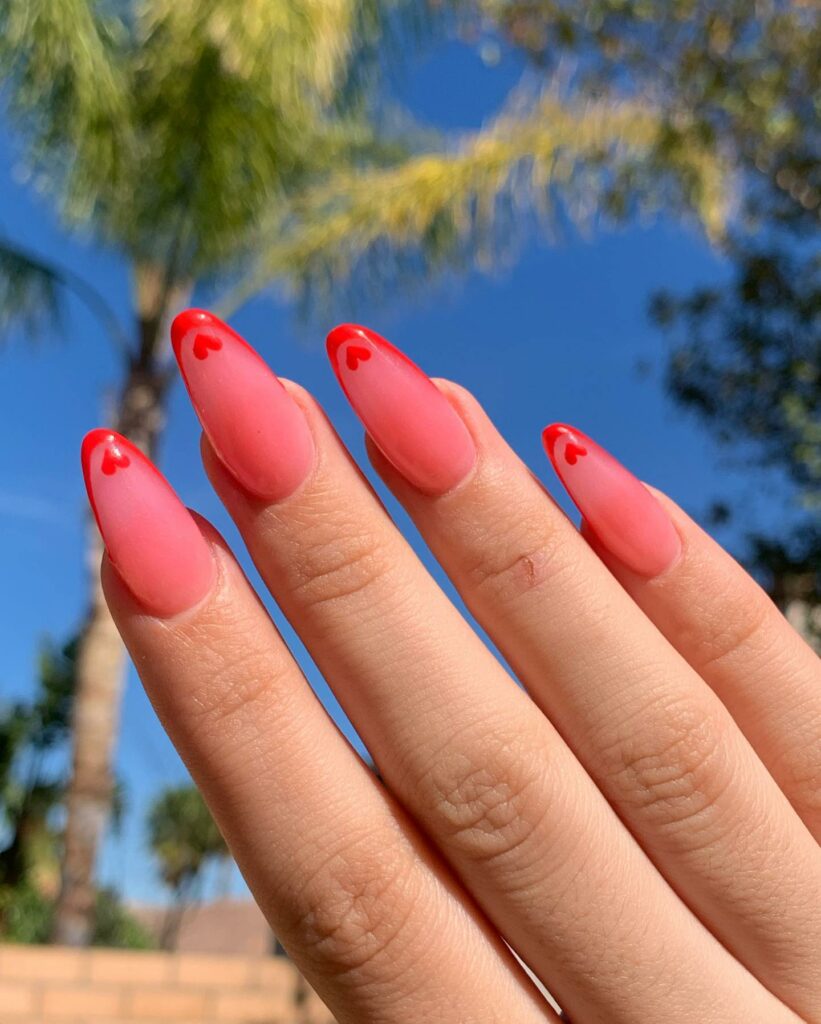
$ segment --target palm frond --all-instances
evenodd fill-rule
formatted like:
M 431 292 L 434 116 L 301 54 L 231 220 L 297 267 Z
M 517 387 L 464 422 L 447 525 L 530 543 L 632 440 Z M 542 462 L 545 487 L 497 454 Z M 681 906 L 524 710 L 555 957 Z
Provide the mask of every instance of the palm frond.
M 138 261 L 167 263 L 171 252 L 190 277 L 208 276 L 235 260 L 247 261 L 248 242 L 265 210 L 310 181 L 326 176 L 340 150 L 373 150 L 373 132 L 363 96 L 367 90 L 350 88 L 351 67 L 362 64 L 362 50 L 374 43 L 378 27 L 375 10 L 401 4 L 399 0 L 312 0 L 299 4 L 252 0 L 203 0 L 196 4 L 167 0 L 142 0 L 134 5 L 131 70 L 134 173 L 120 191 L 110 191 L 99 213 L 107 238 L 122 246 Z
M 549 228 L 556 225 L 561 214 L 584 226 L 603 211 L 614 216 L 663 205 L 694 210 L 710 236 L 721 234 L 727 213 L 727 166 L 714 152 L 692 146 L 676 148 L 676 136 L 654 107 L 630 102 L 567 102 L 551 90 L 525 109 L 511 111 L 452 151 L 421 154 L 393 167 L 363 171 L 353 167 L 298 196 L 288 207 L 278 210 L 261 231 L 256 265 L 220 303 L 222 312 L 231 312 L 273 279 L 288 279 L 299 287 L 320 288 L 348 280 L 357 271 L 388 278 L 403 260 L 418 254 L 426 273 L 449 264 L 493 265 L 510 239 L 516 225 L 529 218 Z
M 19 330 L 29 337 L 33 337 L 47 329 L 60 325 L 62 310 L 62 282 L 54 268 L 0 239 L 0 341 L 13 330 Z
M 300 4 L 255 0 L 130 0 L 115 4 L 96 0 L 9 0 L 0 7 L 0 81 L 25 145 L 27 161 L 38 188 L 52 196 L 70 223 L 79 224 L 135 262 L 167 266 L 171 274 L 208 278 L 235 261 L 246 265 L 249 243 L 265 211 L 313 181 L 326 178 L 343 154 L 350 160 L 382 159 L 369 105 L 388 26 L 421 7 L 412 0 L 308 0 Z
M 109 190 L 130 166 L 131 154 L 127 139 L 131 124 L 127 83 L 127 34 L 124 24 L 114 17 L 103 17 L 95 0 L 8 0 L 0 6 L 0 59 L 5 98 L 27 146 L 29 161 L 38 177 L 38 185 L 58 195 L 63 212 L 75 221 L 87 221 L 93 214 L 101 191 Z
M 0 238 L 0 339 L 14 329 L 19 330 L 30 339 L 49 328 L 59 330 L 62 325 L 65 295 L 71 291 L 93 313 L 105 331 L 109 341 L 123 352 L 129 350 L 130 342 L 115 312 L 94 286 L 72 270 L 49 261 L 12 242 Z

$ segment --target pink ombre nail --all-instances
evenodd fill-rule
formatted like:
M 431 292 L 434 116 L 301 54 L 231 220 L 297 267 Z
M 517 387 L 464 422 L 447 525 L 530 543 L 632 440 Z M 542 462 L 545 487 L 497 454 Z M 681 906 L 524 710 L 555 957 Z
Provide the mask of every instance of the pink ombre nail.
M 344 324 L 332 329 L 327 340 L 328 355 L 345 394 L 373 440 L 388 460 L 416 487 L 431 494 L 441 494 L 458 484 L 469 472 L 476 460 L 476 449 L 470 434 L 454 408 L 424 373 L 402 353 L 378 334 L 358 325 Z
M 646 577 L 655 576 L 671 566 L 681 552 L 680 538 L 665 510 L 649 490 L 605 450 L 581 432 L 564 424 L 552 424 L 543 431 L 544 446 L 561 481 L 599 542 L 627 567 Z
M 95 429 L 86 435 L 82 444 L 82 467 L 90 503 L 111 561 L 125 583 L 147 611 L 160 616 L 174 615 L 192 607 L 208 594 L 215 578 L 215 566 L 211 551 L 193 518 L 165 479 L 148 459 L 123 436 L 105 429 Z
M 314 462 L 314 444 L 307 422 L 298 405 L 258 354 L 235 332 L 217 317 L 203 310 L 189 309 L 176 317 L 171 328 L 172 344 L 194 407 L 212 446 L 227 469 L 248 492 L 267 501 L 277 501 L 293 493 L 307 476 Z

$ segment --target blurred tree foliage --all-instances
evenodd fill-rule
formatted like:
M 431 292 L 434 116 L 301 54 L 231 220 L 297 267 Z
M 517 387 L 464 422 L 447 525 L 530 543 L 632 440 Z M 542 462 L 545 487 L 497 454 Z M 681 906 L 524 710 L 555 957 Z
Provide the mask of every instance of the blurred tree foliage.
M 53 926 L 54 900 L 28 881 L 13 887 L 0 886 L 0 938 L 4 941 L 28 944 L 43 944 L 48 942 Z M 153 936 L 124 905 L 118 893 L 108 887 L 96 891 L 90 945 L 108 948 L 151 949 L 157 947 Z
M 48 642 L 41 649 L 34 699 L 14 702 L 0 709 L 0 938 L 13 942 L 36 943 L 47 942 L 53 918 L 55 890 L 59 876 L 59 829 L 57 819 L 64 798 L 66 779 L 65 769 L 75 680 L 77 638 L 60 648 Z M 96 945 L 145 948 L 152 943 L 149 936 L 127 912 L 113 892 L 104 889 L 96 891 L 91 940 Z M 115 786 L 113 808 L 115 824 L 122 814 L 122 790 Z
M 732 268 L 728 283 L 701 288 L 689 296 L 659 295 L 652 300 L 651 315 L 673 337 L 667 377 L 672 397 L 706 421 L 716 439 L 728 445 L 749 464 L 779 468 L 797 496 L 792 530 L 778 537 L 751 535 L 745 561 L 758 572 L 783 610 L 805 606 L 804 629 L 821 631 L 821 534 L 817 517 L 821 496 L 821 266 L 817 246 L 821 200 L 821 16 L 812 0 L 727 0 L 719 5 L 705 0 L 591 0 L 583 5 L 557 0 L 480 0 L 478 7 L 549 76 L 571 57 L 578 89 L 590 95 L 649 96 L 665 120 L 664 143 L 676 150 L 695 146 L 723 156 L 733 168 L 733 210 L 721 244 Z
M 0 811 L 3 839 L 0 851 L 0 886 L 11 888 L 35 880 L 38 870 L 57 871 L 56 838 L 51 814 L 63 797 L 64 775 L 59 757 L 68 737 L 71 703 L 73 697 L 76 644 L 74 639 L 61 650 L 46 644 L 40 654 L 37 692 L 31 702 L 17 701 L 0 711 Z
M 723 234 L 727 209 L 727 169 L 721 154 L 696 145 L 685 147 L 668 144 L 657 108 L 630 98 L 593 99 L 568 95 L 553 84 L 541 88 L 518 91 L 506 110 L 479 133 L 457 140 L 450 149 L 414 154 L 398 165 L 368 169 L 339 169 L 324 182 L 305 187 L 263 227 L 255 261 L 245 278 L 223 299 L 228 310 L 237 307 L 274 276 L 292 280 L 310 306 L 323 303 L 336 286 L 353 278 L 359 289 L 378 296 L 397 280 L 407 284 L 451 268 L 475 264 L 489 268 L 510 253 L 524 224 L 538 224 L 548 234 L 568 217 L 580 227 L 661 207 L 697 218 L 712 237 Z
M 53 913 L 53 902 L 44 893 L 29 882 L 21 882 L 14 886 L 0 885 L 0 937 L 1 941 L 28 944 L 42 944 L 48 941 Z
M 91 945 L 110 948 L 149 949 L 156 948 L 156 943 L 153 936 L 123 903 L 119 893 L 110 888 L 104 887 L 96 890 Z
M 229 857 L 227 846 L 199 791 L 193 784 L 166 789 L 157 796 L 151 806 L 148 817 L 149 845 L 158 862 L 161 878 L 172 894 L 172 903 L 167 912 L 160 939 L 161 949 L 174 950 L 185 911 L 199 898 L 205 870 L 209 865 Z
M 675 336 L 667 380 L 674 398 L 709 423 L 718 442 L 730 445 L 746 463 L 779 469 L 796 497 L 777 536 L 752 533 L 744 559 L 757 572 L 778 604 L 804 632 L 821 641 L 821 533 L 818 516 L 821 499 L 821 263 L 816 255 L 784 248 L 784 239 L 779 238 L 778 247 L 764 248 L 754 239 L 734 243 L 731 250 L 734 268 L 732 281 L 722 288 L 706 287 L 680 299 L 659 294 L 651 306 L 656 321 Z
M 529 57 L 539 85 L 517 98 L 510 112 L 454 152 L 416 158 L 399 167 L 354 176 L 342 174 L 300 195 L 293 211 L 300 233 L 292 240 L 285 229 L 261 261 L 262 276 L 288 266 L 304 268 L 306 280 L 322 289 L 358 264 L 378 279 L 403 268 L 419 244 L 425 271 L 469 261 L 493 262 L 500 237 L 508 238 L 525 210 L 551 214 L 556 194 L 578 219 L 622 218 L 647 205 L 670 207 L 685 197 L 732 264 L 731 283 L 700 289 L 690 296 L 657 295 L 651 303 L 652 317 L 674 337 L 666 376 L 672 397 L 704 418 L 716 436 L 753 465 L 779 467 L 794 486 L 797 500 L 792 532 L 778 538 L 752 535 L 745 557 L 783 609 L 804 605 L 808 613 L 799 624 L 808 631 L 818 627 L 821 581 L 821 533 L 817 525 L 821 471 L 821 264 L 815 247 L 821 206 L 821 21 L 816 4 L 791 0 L 728 0 L 720 5 L 704 0 L 479 0 L 456 4 L 466 38 L 480 39 L 489 22 Z M 307 231 L 300 215 L 317 223 Z

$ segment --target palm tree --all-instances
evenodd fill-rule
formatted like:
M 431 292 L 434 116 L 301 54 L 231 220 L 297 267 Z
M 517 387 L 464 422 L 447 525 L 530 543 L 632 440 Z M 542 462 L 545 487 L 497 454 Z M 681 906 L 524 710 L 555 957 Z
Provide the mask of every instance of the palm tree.
M 0 257 L 0 309 L 7 324 L 17 323 L 31 334 L 72 290 L 98 315 L 108 340 L 120 357 L 122 371 L 113 422 L 148 454 L 155 456 L 173 371 L 166 340 L 168 320 L 201 280 L 241 275 L 264 219 L 303 183 L 320 178 L 341 161 L 372 160 L 380 147 L 350 81 L 362 49 L 370 46 L 378 29 L 379 9 L 365 0 L 317 0 L 303 4 L 214 0 L 199 4 L 162 0 L 104 6 L 91 0 L 11 0 L 0 13 L 0 52 L 12 119 L 24 142 L 37 183 L 53 200 L 68 226 L 121 253 L 132 272 L 135 307 L 125 319 L 112 310 L 91 282 L 8 239 Z M 85 945 L 92 929 L 94 862 L 110 808 L 112 755 L 116 732 L 125 657 L 96 578 L 101 544 L 92 530 L 89 543 L 91 578 L 89 605 L 78 644 L 72 781 L 69 789 L 61 897 L 55 920 L 55 940 Z
M 171 951 L 175 949 L 185 911 L 198 899 L 204 871 L 209 864 L 229 857 L 228 849 L 198 789 L 192 784 L 163 790 L 153 802 L 149 811 L 148 822 L 149 845 L 158 861 L 161 878 L 172 892 L 173 900 L 166 915 L 160 938 L 160 948 Z
M 562 195 L 567 210 L 583 217 L 616 195 L 663 197 L 669 206 L 693 208 L 714 233 L 722 225 L 724 168 L 710 148 L 693 143 L 656 160 L 666 142 L 667 121 L 648 103 L 571 98 L 554 89 L 511 103 L 511 109 L 479 134 L 420 153 L 376 127 L 381 121 L 373 87 L 380 45 L 403 7 L 416 19 L 426 4 L 409 0 L 188 0 L 7 0 L 0 11 L 0 59 L 10 117 L 23 143 L 37 188 L 51 199 L 67 226 L 122 256 L 133 277 L 134 308 L 123 318 L 80 272 L 53 263 L 15 239 L 0 242 L 0 320 L 30 335 L 59 310 L 63 295 L 72 291 L 94 311 L 120 360 L 119 392 L 111 423 L 153 457 L 164 425 L 165 403 L 175 372 L 166 340 L 168 320 L 199 286 L 224 316 L 276 279 L 307 284 L 309 298 L 358 270 L 361 281 L 379 284 L 386 273 L 428 271 L 477 253 L 493 259 L 493 244 L 524 203 L 542 214 Z M 111 806 L 112 770 L 125 657 L 96 578 L 101 540 L 89 527 L 90 593 L 77 651 L 72 774 L 68 791 L 62 888 L 52 936 L 61 943 L 86 944 L 92 931 L 95 861 Z M 651 179 L 634 171 L 648 161 L 659 168 Z

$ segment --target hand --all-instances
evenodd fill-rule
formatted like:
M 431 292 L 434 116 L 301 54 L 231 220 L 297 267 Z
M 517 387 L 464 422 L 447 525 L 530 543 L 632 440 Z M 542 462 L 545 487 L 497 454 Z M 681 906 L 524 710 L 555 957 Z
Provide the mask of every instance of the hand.
M 342 1024 L 523 1024 L 558 1020 L 505 943 L 543 980 L 574 1024 L 821 1023 L 821 680 L 817 659 L 751 579 L 669 499 L 644 487 L 593 441 L 574 429 L 554 425 L 544 433 L 549 456 L 585 519 L 581 536 L 505 443 L 471 396 L 451 383 L 431 381 L 380 336 L 348 324 L 331 332 L 328 352 L 341 383 L 368 431 L 371 459 L 525 689 L 520 689 L 425 570 L 360 474 L 309 393 L 277 378 L 233 331 L 205 312 L 189 311 L 174 321 L 173 344 L 205 433 L 203 460 L 262 577 L 336 694 L 374 759 L 384 783 L 355 755 L 319 703 L 227 547 L 208 524 L 188 513 L 156 471 L 125 439 L 106 431 L 91 432 L 82 452 L 87 484 L 108 552 L 102 571 L 108 603 L 157 712 L 200 787 L 271 927 Z

